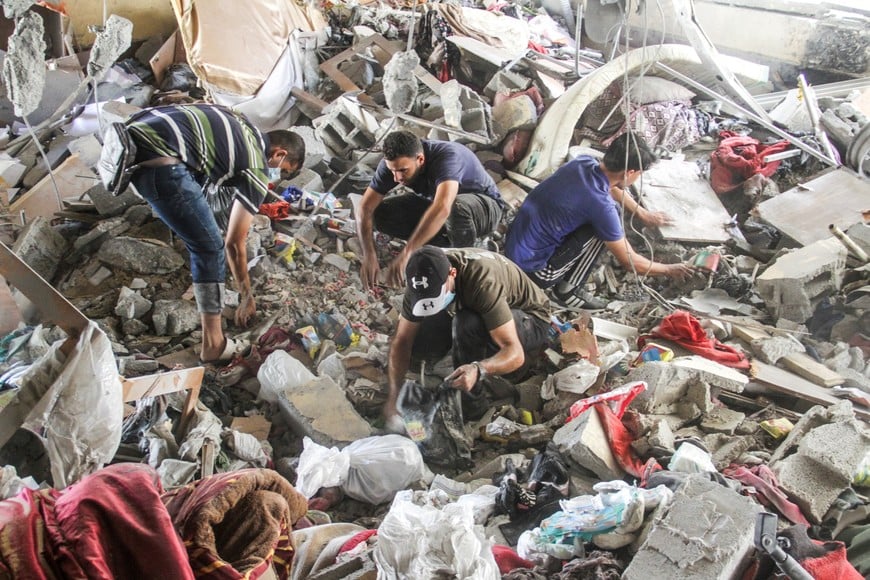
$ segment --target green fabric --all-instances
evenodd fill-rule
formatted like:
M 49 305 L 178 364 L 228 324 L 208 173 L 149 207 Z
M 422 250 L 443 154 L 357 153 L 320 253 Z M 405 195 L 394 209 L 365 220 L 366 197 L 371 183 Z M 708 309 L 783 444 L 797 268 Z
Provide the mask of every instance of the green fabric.
M 870 578 L 870 523 L 858 526 L 852 526 L 846 529 L 838 535 L 837 540 L 845 543 L 847 547 L 847 557 L 850 563 L 866 578 Z

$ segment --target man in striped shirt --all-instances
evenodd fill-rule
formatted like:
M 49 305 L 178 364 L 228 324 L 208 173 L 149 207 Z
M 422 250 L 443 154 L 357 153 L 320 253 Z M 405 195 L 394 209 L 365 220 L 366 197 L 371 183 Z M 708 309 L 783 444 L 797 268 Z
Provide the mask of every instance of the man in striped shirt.
M 220 314 L 223 306 L 224 284 L 227 261 L 240 294 L 240 303 L 234 316 L 237 326 L 247 326 L 256 310 L 247 269 L 246 242 L 249 227 L 268 191 L 268 169 L 280 169 L 282 174 L 289 175 L 301 167 L 305 154 L 304 141 L 297 134 L 284 130 L 276 130 L 264 135 L 242 115 L 224 107 L 204 104 L 155 107 L 141 111 L 127 120 L 127 131 L 137 147 L 136 170 L 131 181 L 140 195 L 149 203 L 160 218 L 185 244 L 190 254 L 195 298 L 201 315 L 203 336 L 200 356 L 203 361 L 229 360 L 241 346 L 223 335 Z M 206 183 L 216 186 L 232 186 L 236 191 L 224 240 L 202 188 Z

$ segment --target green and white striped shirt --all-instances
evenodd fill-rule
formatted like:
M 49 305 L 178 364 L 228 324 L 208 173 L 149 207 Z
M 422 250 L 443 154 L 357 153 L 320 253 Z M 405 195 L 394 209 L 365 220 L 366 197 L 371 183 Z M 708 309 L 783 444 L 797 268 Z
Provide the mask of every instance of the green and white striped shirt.
M 242 115 L 222 106 L 202 104 L 164 106 L 146 109 L 132 116 L 127 122 L 128 133 L 138 148 L 136 163 L 159 157 L 176 157 L 214 186 L 230 186 L 236 188 L 236 197 L 250 213 L 256 214 L 268 191 L 268 179 L 266 163 L 267 138 Z

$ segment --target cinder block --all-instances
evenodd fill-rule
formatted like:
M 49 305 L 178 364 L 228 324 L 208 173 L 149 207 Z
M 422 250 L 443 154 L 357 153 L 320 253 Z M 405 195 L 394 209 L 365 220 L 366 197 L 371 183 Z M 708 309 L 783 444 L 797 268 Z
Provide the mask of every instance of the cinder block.
M 299 435 L 309 437 L 315 442 L 326 447 L 335 446 L 342 447 L 352 442 L 373 435 L 371 425 L 360 416 L 348 400 L 344 391 L 329 376 L 322 376 L 297 389 L 286 389 L 279 395 L 279 407 L 292 427 Z
M 803 322 L 811 317 L 818 302 L 825 296 L 836 292 L 842 283 L 847 252 L 844 246 L 835 238 L 831 237 L 811 244 L 782 256 L 760 276 L 756 279 L 756 288 L 774 318 L 784 318 L 796 322 Z
M 68 247 L 66 240 L 52 227 L 46 218 L 39 216 L 31 221 L 15 242 L 12 251 L 17 255 L 46 281 L 51 282 Z
M 756 514 L 762 510 L 760 505 L 730 489 L 699 475 L 691 475 L 666 506 L 658 510 L 645 540 L 622 576 L 622 580 L 648 580 L 652 578 L 678 578 L 682 580 L 728 580 L 738 577 L 747 565 L 754 550 L 754 535 Z
M 594 408 L 590 408 L 578 417 L 556 431 L 552 439 L 564 457 L 569 461 L 593 472 L 601 479 L 606 481 L 620 479 L 625 476 L 625 472 L 616 460 L 610 448 L 608 440 L 597 412 Z

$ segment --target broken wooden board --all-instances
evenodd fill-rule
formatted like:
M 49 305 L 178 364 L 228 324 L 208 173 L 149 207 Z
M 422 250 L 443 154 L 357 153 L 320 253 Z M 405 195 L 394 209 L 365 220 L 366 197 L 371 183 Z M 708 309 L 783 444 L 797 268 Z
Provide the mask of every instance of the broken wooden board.
M 159 364 L 169 369 L 182 368 L 191 368 L 202 364 L 199 357 L 199 345 L 195 345 L 190 347 L 161 356 L 156 359 Z
M 731 221 L 731 217 L 706 179 L 702 177 L 696 163 L 673 159 L 662 160 L 643 172 L 641 179 L 634 185 L 642 187 L 642 203 L 649 211 L 666 213 L 672 218 L 673 224 L 658 227 L 663 239 L 687 242 L 710 243 L 722 243 L 732 238 L 726 226 Z
M 47 175 L 28 191 L 14 200 L 8 210 L 17 220 L 23 211 L 25 221 L 30 221 L 38 215 L 52 220 L 55 213 L 64 209 L 58 205 L 58 198 L 50 175 Z M 75 155 L 71 155 L 52 172 L 62 199 L 77 200 L 87 191 L 98 183 L 98 179 L 90 167 L 86 165 Z
M 775 391 L 813 403 L 825 406 L 830 406 L 841 402 L 844 400 L 834 396 L 829 389 L 817 385 L 789 371 L 762 362 L 755 359 L 751 364 L 750 372 L 756 380 L 768 386 Z M 853 407 L 857 416 L 865 420 L 870 420 L 870 409 L 858 406 L 853 403 Z
M 794 353 L 780 359 L 787 369 L 818 385 L 825 387 L 830 387 L 843 384 L 846 379 L 842 376 L 803 353 Z
M 805 246 L 831 236 L 828 226 L 834 224 L 844 231 L 862 220 L 861 211 L 867 209 L 870 192 L 870 181 L 862 179 L 849 169 L 840 168 L 828 171 L 805 183 L 799 185 L 760 204 L 757 209 L 760 218 L 800 244 Z
M 152 397 L 187 390 L 188 392 L 181 413 L 178 429 L 178 435 L 179 441 L 185 436 L 190 425 L 198 399 L 204 374 L 204 368 L 200 366 L 191 368 L 132 378 L 122 378 L 123 401 L 127 403 L 148 397 Z

